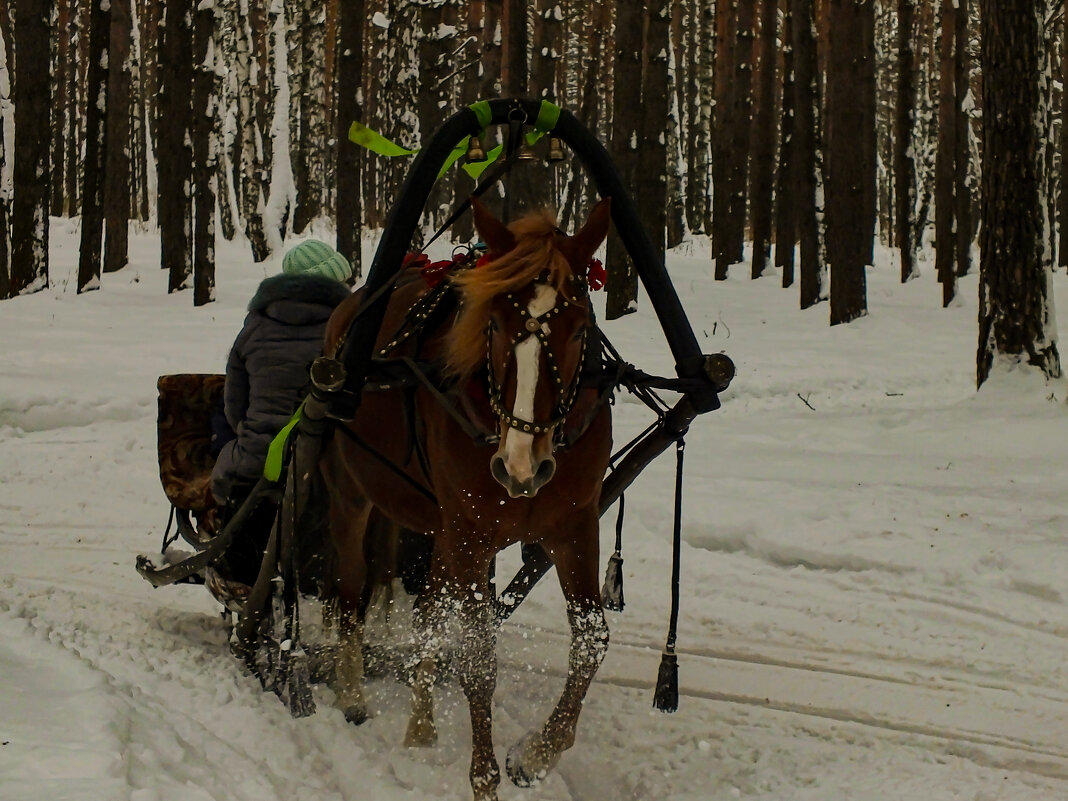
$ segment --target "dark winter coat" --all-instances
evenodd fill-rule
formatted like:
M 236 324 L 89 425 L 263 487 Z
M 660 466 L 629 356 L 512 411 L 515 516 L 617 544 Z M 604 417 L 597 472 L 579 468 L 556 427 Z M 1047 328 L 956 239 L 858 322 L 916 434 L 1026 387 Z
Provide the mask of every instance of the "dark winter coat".
M 230 352 L 227 364 L 224 396 L 225 416 L 238 436 L 222 448 L 212 474 L 212 490 L 218 500 L 225 502 L 235 486 L 254 482 L 262 472 L 270 442 L 289 420 L 305 393 L 310 362 L 320 354 L 327 320 L 333 311 L 349 294 L 349 287 L 335 280 L 311 275 L 282 275 L 263 280 L 249 304 L 249 314 Z

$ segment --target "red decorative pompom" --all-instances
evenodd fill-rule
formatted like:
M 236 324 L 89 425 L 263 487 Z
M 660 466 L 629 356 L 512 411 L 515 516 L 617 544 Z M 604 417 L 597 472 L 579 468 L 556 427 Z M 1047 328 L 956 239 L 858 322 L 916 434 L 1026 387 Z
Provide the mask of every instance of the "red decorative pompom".
M 488 252 L 484 254 L 476 261 L 475 266 L 477 268 L 481 267 L 495 259 L 495 255 Z
M 600 259 L 591 259 L 588 270 L 588 283 L 591 290 L 596 291 L 601 289 L 605 286 L 606 280 L 606 270 Z

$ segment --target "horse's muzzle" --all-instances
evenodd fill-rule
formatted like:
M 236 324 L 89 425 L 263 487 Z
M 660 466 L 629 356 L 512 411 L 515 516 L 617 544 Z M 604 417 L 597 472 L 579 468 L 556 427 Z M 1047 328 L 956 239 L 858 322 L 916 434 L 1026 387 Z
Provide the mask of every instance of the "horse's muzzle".
M 522 497 L 531 498 L 535 497 L 540 488 L 551 480 L 555 472 L 556 466 L 555 459 L 550 456 L 541 460 L 529 477 L 520 478 L 510 472 L 504 458 L 498 454 L 491 458 L 490 470 L 493 477 L 508 493 L 511 498 L 517 498 Z

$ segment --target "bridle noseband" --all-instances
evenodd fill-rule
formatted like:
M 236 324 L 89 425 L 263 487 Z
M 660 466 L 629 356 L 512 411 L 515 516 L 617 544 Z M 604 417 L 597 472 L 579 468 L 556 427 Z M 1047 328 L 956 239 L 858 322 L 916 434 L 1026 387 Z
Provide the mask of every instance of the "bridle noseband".
M 521 343 L 533 336 L 539 340 L 557 392 L 557 396 L 553 417 L 545 422 L 529 421 L 516 417 L 503 407 L 503 389 L 495 374 L 492 355 L 492 348 L 494 328 L 492 322 L 487 323 L 487 393 L 491 409 L 501 422 L 508 427 L 525 433 L 536 434 L 547 433 L 564 421 L 574 406 L 577 397 L 586 350 L 588 325 L 582 327 L 579 360 L 570 382 L 566 386 L 561 375 L 558 362 L 551 347 L 544 327 L 547 322 L 560 314 L 573 303 L 566 296 L 547 312 L 535 317 L 512 294 L 504 296 L 524 321 L 523 329 L 513 336 L 509 346 L 512 351 Z M 577 276 L 572 276 L 573 281 L 582 282 Z M 535 285 L 548 283 L 539 280 Z

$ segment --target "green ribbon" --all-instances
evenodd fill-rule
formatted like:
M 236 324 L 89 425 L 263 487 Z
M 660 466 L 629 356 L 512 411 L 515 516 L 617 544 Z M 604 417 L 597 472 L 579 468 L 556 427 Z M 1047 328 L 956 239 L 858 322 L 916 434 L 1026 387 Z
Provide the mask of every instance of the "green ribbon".
M 413 155 L 418 151 L 404 148 L 358 122 L 353 122 L 349 130 L 349 140 L 377 154 L 392 158 Z M 559 106 L 546 100 L 541 101 L 533 130 L 524 135 L 527 143 L 532 146 L 544 136 L 555 128 L 561 113 Z M 461 168 L 475 180 L 499 157 L 504 147 L 499 145 L 488 152 L 486 160 L 481 162 L 466 162 Z M 489 101 L 479 101 L 469 106 L 476 116 L 480 127 L 480 137 L 485 136 L 485 130 L 493 119 Z M 463 138 L 450 152 L 438 175 L 438 179 L 447 171 L 467 152 L 470 136 Z
M 286 446 L 289 436 L 302 417 L 303 407 L 303 401 L 287 424 L 272 441 L 268 449 L 268 453 L 263 472 L 264 477 L 273 482 L 278 482 L 281 476 Z

